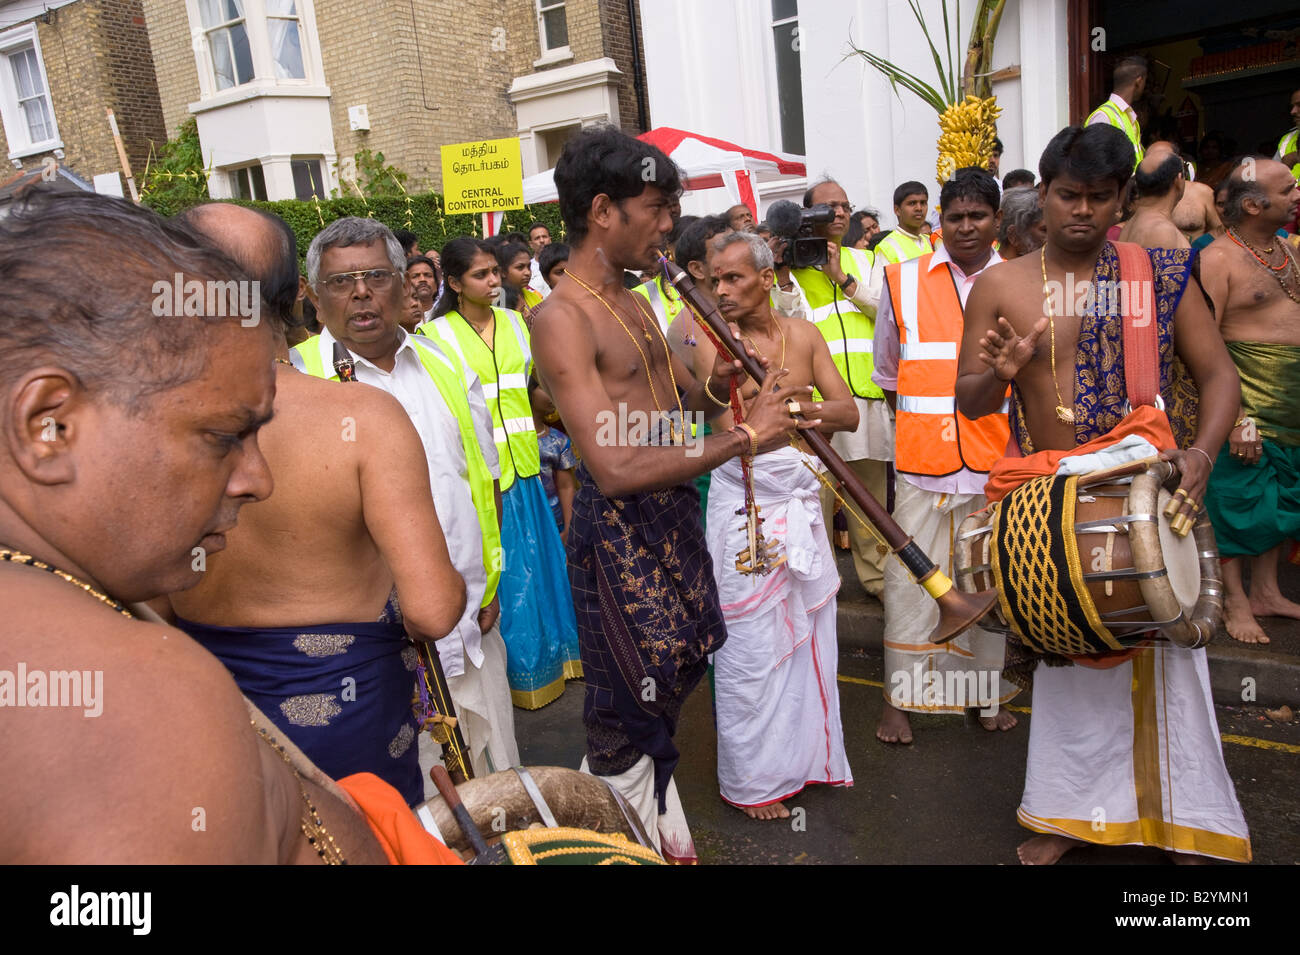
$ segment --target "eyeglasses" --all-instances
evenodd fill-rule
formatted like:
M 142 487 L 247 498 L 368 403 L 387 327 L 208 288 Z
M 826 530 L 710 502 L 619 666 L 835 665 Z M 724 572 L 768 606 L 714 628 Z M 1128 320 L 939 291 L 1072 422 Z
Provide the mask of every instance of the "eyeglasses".
M 824 204 L 829 207 L 832 211 L 841 211 L 848 214 L 852 212 L 852 205 L 847 202 L 829 202 Z
M 325 290 L 334 295 L 345 295 L 351 293 L 358 279 L 363 280 L 368 288 L 378 292 L 387 291 L 391 286 L 398 273 L 387 269 L 371 269 L 332 274 L 320 280 L 320 284 Z

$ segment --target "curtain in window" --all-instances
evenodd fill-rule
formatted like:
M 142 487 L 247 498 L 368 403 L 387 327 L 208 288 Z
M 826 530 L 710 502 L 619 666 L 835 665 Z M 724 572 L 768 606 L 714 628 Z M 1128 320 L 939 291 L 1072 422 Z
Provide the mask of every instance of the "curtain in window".
M 198 0 L 201 19 L 207 34 L 217 88 L 222 90 L 248 82 L 253 78 L 252 58 L 245 25 L 241 0 Z M 239 21 L 225 27 L 213 28 L 233 20 Z
M 305 79 L 305 72 L 301 47 L 301 38 L 295 0 L 266 0 L 268 31 L 276 79 Z
M 44 142 L 54 138 L 54 126 L 34 49 L 26 48 L 15 52 L 9 57 L 13 70 L 19 101 L 32 143 Z

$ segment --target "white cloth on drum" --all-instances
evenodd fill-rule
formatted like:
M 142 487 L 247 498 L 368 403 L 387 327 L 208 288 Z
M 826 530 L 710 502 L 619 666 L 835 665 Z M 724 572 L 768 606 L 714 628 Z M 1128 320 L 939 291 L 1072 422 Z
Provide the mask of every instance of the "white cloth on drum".
M 738 459 L 731 459 L 712 473 L 706 534 L 727 630 L 726 643 L 713 655 L 719 784 L 723 798 L 734 805 L 752 807 L 770 804 L 797 793 L 810 783 L 853 785 L 845 750 L 837 690 L 836 596 L 840 579 L 822 519 L 818 478 L 804 465 L 813 461 L 791 446 L 756 457 L 753 467 L 753 485 L 766 539 L 779 541 L 788 561 L 767 575 L 744 575 L 735 570 L 735 555 L 748 547 L 745 517 L 734 512 L 744 507 L 744 486 Z
M 1157 448 L 1141 436 L 1130 434 L 1103 450 L 1086 454 L 1069 456 L 1062 459 L 1057 470 L 1058 475 L 1083 475 L 1156 456 L 1160 453 Z
M 1077 665 L 1035 668 L 1025 789 L 1018 815 L 1021 824 L 1034 831 L 1062 835 L 1097 844 L 1137 844 L 1243 862 L 1251 860 L 1248 830 L 1223 758 L 1211 692 L 1206 652 L 1158 645 L 1111 669 L 1100 670 Z
M 966 707 L 980 707 L 988 716 L 996 712 L 992 703 L 1005 704 L 1020 691 L 1001 676 L 1005 654 L 1005 636 L 973 627 L 944 644 L 930 643 L 930 634 L 939 621 L 938 604 L 897 559 L 888 561 L 883 575 L 885 696 L 898 709 L 919 712 L 961 713 Z M 952 546 L 957 528 L 966 517 L 984 507 L 987 502 L 982 494 L 944 494 L 915 487 L 904 474 L 897 477 L 893 519 L 948 576 L 952 578 Z
M 476 667 L 471 664 L 460 674 L 447 677 L 448 685 L 475 776 L 483 776 L 521 764 L 514 728 L 514 715 L 506 673 L 506 649 L 498 626 L 494 625 L 481 639 L 482 663 Z M 426 733 L 421 733 L 419 743 L 420 765 L 427 799 L 438 794 L 428 774 L 434 763 L 441 762 L 441 747 Z
M 598 777 L 617 791 L 639 818 L 655 849 L 669 861 L 684 864 L 695 864 L 698 859 L 674 780 L 670 777 L 665 793 L 666 812 L 660 815 L 654 789 L 654 763 L 650 756 L 643 754 L 631 769 L 617 775 Z M 591 774 L 585 756 L 579 768 L 581 772 Z

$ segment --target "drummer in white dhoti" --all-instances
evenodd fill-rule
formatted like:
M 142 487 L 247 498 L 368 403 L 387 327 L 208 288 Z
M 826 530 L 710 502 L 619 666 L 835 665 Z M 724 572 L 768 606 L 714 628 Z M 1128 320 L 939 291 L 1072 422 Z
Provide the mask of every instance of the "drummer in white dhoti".
M 844 747 L 837 688 L 836 596 L 840 580 L 821 514 L 817 459 L 793 446 L 753 457 L 745 466 L 735 458 L 713 472 L 708 504 L 707 539 L 728 633 L 727 643 L 714 655 L 719 781 L 722 797 L 754 818 L 785 818 L 790 814 L 782 802 L 811 783 L 853 784 Z M 816 387 L 820 401 L 802 409 L 826 433 L 856 428 L 858 410 L 816 326 L 801 318 L 778 317 L 768 302 L 774 279 L 773 255 L 767 245 L 754 234 L 732 232 L 715 239 L 710 257 L 720 312 L 739 327 L 748 345 L 788 372 L 782 384 Z M 746 400 L 756 392 L 756 384 L 741 377 L 740 394 Z M 731 427 L 731 420 L 720 420 L 715 428 Z M 709 391 L 721 405 L 727 396 Z
M 1106 242 L 1135 162 L 1132 146 L 1114 126 L 1067 127 L 1049 142 L 1039 164 L 1047 241 L 1040 255 L 1017 258 L 982 275 L 967 303 L 957 386 L 958 409 L 976 419 L 1001 407 L 1009 380 L 1015 383 L 1010 429 L 1022 457 L 1008 456 L 993 467 L 985 491 L 997 501 L 1035 476 L 1056 473 L 1062 458 L 1111 448 L 1130 434 L 1147 439 L 1178 470 L 1173 529 L 1188 528 L 1202 509 L 1212 463 L 1232 427 L 1241 396 L 1239 379 L 1192 272 L 1189 250 L 1151 249 Z M 1017 818 L 1036 834 L 1018 848 L 1025 864 L 1049 864 L 1080 843 L 1154 845 L 1174 853 L 1178 862 L 1197 855 L 1248 862 L 1251 852 L 1248 830 L 1221 753 L 1204 650 L 1158 644 L 1057 668 L 1038 662 L 1033 681 L 1033 701 L 1025 789 Z M 1060 291 L 1075 285 L 1074 276 L 1088 276 L 1078 308 Z M 1105 290 L 1128 288 L 1118 300 Z

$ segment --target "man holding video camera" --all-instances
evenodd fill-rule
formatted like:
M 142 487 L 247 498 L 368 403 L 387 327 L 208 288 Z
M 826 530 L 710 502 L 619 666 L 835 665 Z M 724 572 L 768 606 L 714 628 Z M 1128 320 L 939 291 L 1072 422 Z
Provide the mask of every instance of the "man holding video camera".
M 775 203 L 767 212 L 779 265 L 778 282 L 783 292 L 799 295 L 804 315 L 816 325 L 828 344 L 834 363 L 855 397 L 860 416 L 857 430 L 833 435 L 832 444 L 875 497 L 884 503 L 887 491 L 887 465 L 893 458 L 894 434 L 893 421 L 881 389 L 870 379 L 873 371 L 872 348 L 876 308 L 881 293 L 883 268 L 876 268 L 872 252 L 843 247 L 840 243 L 848 228 L 852 208 L 842 187 L 832 179 L 816 183 L 804 196 L 802 212 L 790 203 Z M 878 549 L 874 536 L 850 513 L 848 523 L 856 573 L 866 592 L 878 597 L 883 589 L 883 569 L 887 556 Z M 822 500 L 828 532 L 832 527 L 833 493 L 823 487 Z M 855 504 L 849 504 L 853 511 L 861 516 Z

